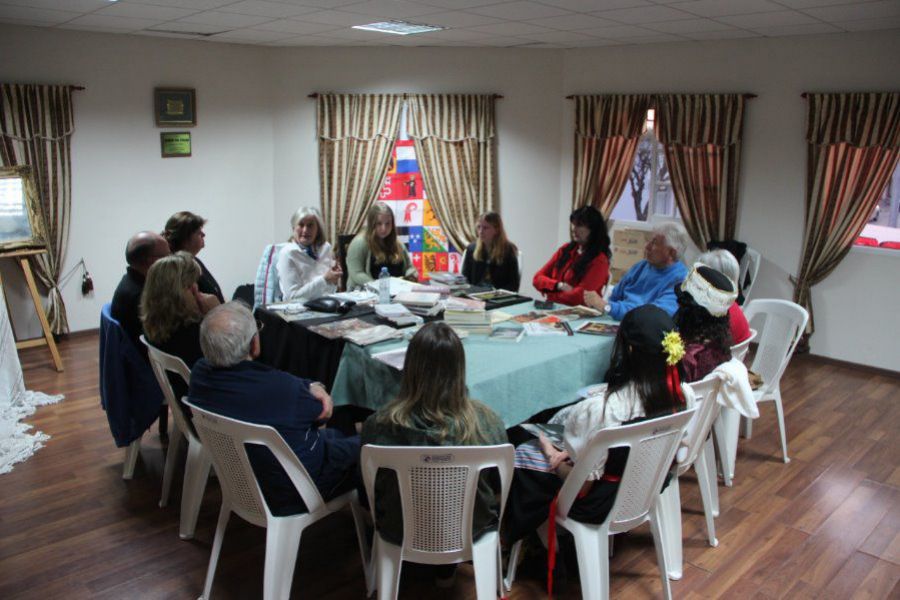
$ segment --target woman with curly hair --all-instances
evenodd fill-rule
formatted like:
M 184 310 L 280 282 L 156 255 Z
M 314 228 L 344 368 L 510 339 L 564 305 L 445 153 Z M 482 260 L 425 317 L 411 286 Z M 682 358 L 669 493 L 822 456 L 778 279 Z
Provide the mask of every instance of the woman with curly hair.
M 732 336 L 728 313 L 737 296 L 734 286 L 727 276 L 716 270 L 701 263 L 695 263 L 691 271 L 683 282 L 675 287 L 679 307 L 675 317 L 676 325 L 686 344 L 685 371 L 688 382 L 698 381 L 710 373 L 719 365 L 731 359 Z
M 174 214 L 169 218 L 161 235 L 166 239 L 172 253 L 183 251 L 190 253 L 195 259 L 201 270 L 198 286 L 200 293 L 215 295 L 220 304 L 224 302 L 224 297 L 217 281 L 202 262 L 197 258 L 197 254 L 205 247 L 205 239 L 206 235 L 203 229 L 207 221 L 200 216 L 188 211 L 181 211 Z
M 572 241 L 560 247 L 547 264 L 534 275 L 533 284 L 536 289 L 545 295 L 548 300 L 568 305 L 584 305 L 584 292 L 589 291 L 601 293 L 609 278 L 610 240 L 605 220 L 600 212 L 590 205 L 571 212 Z

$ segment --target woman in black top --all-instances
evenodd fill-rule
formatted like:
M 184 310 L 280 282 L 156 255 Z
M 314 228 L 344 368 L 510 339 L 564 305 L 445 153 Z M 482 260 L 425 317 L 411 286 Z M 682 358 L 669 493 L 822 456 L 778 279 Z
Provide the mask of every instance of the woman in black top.
M 462 273 L 470 284 L 476 286 L 487 286 L 517 292 L 520 284 L 520 276 L 516 246 L 508 240 L 500 215 L 495 212 L 487 212 L 479 217 L 477 225 L 477 240 L 468 246 L 462 269 Z
M 185 251 L 190 253 L 194 258 L 199 266 L 201 271 L 200 277 L 197 283 L 200 292 L 216 296 L 220 303 L 224 303 L 224 297 L 218 283 L 202 262 L 195 257 L 205 246 L 205 234 L 203 230 L 206 220 L 199 216 L 188 211 L 180 211 L 171 216 L 168 220 L 162 234 L 169 244 L 171 252 Z

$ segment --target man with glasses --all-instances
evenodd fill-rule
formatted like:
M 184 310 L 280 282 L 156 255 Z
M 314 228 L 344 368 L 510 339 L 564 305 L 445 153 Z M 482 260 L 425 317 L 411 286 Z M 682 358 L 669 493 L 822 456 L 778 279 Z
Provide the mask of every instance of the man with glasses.
M 191 373 L 189 399 L 196 405 L 227 417 L 275 428 L 293 450 L 326 500 L 353 488 L 356 483 L 356 466 L 359 460 L 360 444 L 358 435 L 346 436 L 335 429 L 319 427 L 332 416 L 332 401 L 323 384 L 299 378 L 255 361 L 261 349 L 257 323 L 247 306 L 240 302 L 231 301 L 215 308 L 206 315 L 200 326 L 200 342 L 204 357 L 196 362 Z M 303 502 L 290 479 L 268 449 L 258 446 L 249 446 L 247 452 L 270 509 L 278 517 L 305 511 Z

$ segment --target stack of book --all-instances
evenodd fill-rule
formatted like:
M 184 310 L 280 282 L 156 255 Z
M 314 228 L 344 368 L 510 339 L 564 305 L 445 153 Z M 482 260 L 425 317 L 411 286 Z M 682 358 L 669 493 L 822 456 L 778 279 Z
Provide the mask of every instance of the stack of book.
M 443 308 L 440 302 L 440 294 L 432 292 L 427 293 L 411 291 L 398 294 L 394 299 L 394 303 L 400 303 L 413 313 L 420 316 L 435 316 L 439 314 Z
M 451 289 L 460 289 L 466 287 L 468 283 L 465 277 L 458 273 L 442 271 L 437 271 L 433 272 L 429 272 L 428 276 L 431 283 L 449 287 Z
M 466 298 L 449 298 L 446 302 L 444 313 L 444 321 L 455 330 L 470 333 L 491 334 L 491 315 L 485 309 L 485 302 Z
M 422 318 L 412 313 L 403 304 L 394 303 L 390 304 L 379 304 L 375 305 L 375 311 L 378 316 L 384 318 L 397 327 L 404 327 L 412 325 L 417 325 L 422 323 Z

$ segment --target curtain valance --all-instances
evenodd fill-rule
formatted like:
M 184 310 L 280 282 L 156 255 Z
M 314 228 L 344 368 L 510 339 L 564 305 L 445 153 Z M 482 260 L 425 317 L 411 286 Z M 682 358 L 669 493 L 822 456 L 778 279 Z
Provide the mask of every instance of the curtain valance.
M 807 94 L 808 116 L 807 141 L 813 144 L 828 144 L 847 143 L 856 147 L 878 147 L 894 149 L 900 148 L 900 93 L 828 93 L 824 94 Z
M 480 95 L 458 94 L 434 95 L 423 95 L 409 94 L 408 99 L 407 131 L 411 138 L 420 140 L 432 137 L 448 142 L 467 140 L 487 141 L 495 136 L 495 106 L 496 96 L 492 94 Z
M 378 138 L 394 139 L 404 96 L 400 94 L 328 94 L 317 95 L 317 136 L 323 140 L 344 140 L 348 139 L 371 140 Z
M 739 143 L 742 138 L 743 116 L 745 101 L 743 94 L 660 94 L 655 96 L 657 136 L 662 144 L 675 144 L 685 146 L 698 146 L 710 144 L 718 146 L 725 146 Z

